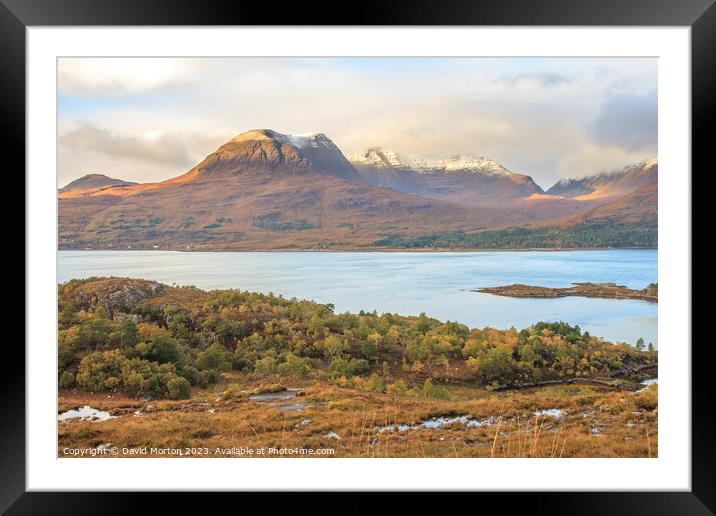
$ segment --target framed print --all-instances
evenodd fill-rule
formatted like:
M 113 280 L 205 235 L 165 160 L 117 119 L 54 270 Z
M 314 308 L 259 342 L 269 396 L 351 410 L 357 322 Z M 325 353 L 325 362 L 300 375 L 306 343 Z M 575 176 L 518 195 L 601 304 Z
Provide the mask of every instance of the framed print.
M 98 507 L 136 491 L 547 491 L 552 513 L 582 506 L 581 512 L 708 513 L 714 507 L 709 391 L 703 347 L 692 345 L 692 172 L 704 161 L 713 106 L 715 9 L 711 2 L 601 4 L 508 2 L 498 8 L 451 2 L 442 8 L 393 4 L 355 13 L 358 25 L 312 24 L 296 5 L 272 19 L 266 7 L 217 2 L 211 13 L 199 3 L 127 5 L 4 1 L 2 9 L 6 145 L 26 175 L 26 347 L 4 379 L 9 402 L 3 434 L 3 507 L 16 514 L 78 509 L 85 502 L 64 492 L 119 491 L 94 495 Z

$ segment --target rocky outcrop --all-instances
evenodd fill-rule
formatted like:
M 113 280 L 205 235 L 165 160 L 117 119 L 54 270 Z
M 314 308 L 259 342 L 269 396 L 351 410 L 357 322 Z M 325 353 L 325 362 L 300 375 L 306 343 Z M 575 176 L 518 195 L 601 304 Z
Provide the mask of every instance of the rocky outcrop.
M 101 306 L 105 308 L 110 315 L 116 312 L 126 313 L 139 302 L 147 298 L 161 295 L 164 291 L 163 285 L 157 282 L 144 280 L 121 278 L 106 278 L 101 280 L 73 280 L 61 286 L 59 294 L 61 302 L 65 302 L 85 310 L 94 310 Z

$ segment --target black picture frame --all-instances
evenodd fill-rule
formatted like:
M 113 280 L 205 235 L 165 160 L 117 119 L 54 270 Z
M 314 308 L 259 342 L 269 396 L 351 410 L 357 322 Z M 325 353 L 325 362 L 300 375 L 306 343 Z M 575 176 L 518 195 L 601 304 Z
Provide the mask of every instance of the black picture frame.
M 0 81 L 0 122 L 4 135 L 0 143 L 14 173 L 25 168 L 25 78 L 26 54 L 25 29 L 32 26 L 133 25 L 435 25 L 462 26 L 474 25 L 539 26 L 691 26 L 692 74 L 692 169 L 707 173 L 714 167 L 710 155 L 713 142 L 716 89 L 716 7 L 713 0 L 506 0 L 490 2 L 461 0 L 384 2 L 372 0 L 345 6 L 323 0 L 294 4 L 250 1 L 174 0 L 0 0 L 0 59 L 2 74 Z M 692 488 L 691 492 L 607 493 L 573 493 L 509 494 L 510 505 L 529 497 L 530 512 L 557 514 L 709 514 L 716 510 L 716 437 L 710 393 L 712 388 L 707 343 L 697 344 L 692 349 Z M 0 510 L 9 514 L 120 513 L 145 504 L 148 494 L 118 493 L 27 493 L 25 487 L 25 355 L 19 345 L 5 342 L 5 370 L 0 377 L 4 406 L 0 428 Z M 162 504 L 180 504 L 184 512 L 190 512 L 189 496 L 174 494 L 163 499 Z M 691 201 L 698 206 L 699 195 L 706 195 L 702 188 Z M 704 270 L 699 261 L 691 259 L 696 270 Z M 692 316 L 699 313 L 699 306 L 692 304 Z M 690 345 L 688 335 L 678 346 Z M 425 498 L 416 497 L 423 505 Z

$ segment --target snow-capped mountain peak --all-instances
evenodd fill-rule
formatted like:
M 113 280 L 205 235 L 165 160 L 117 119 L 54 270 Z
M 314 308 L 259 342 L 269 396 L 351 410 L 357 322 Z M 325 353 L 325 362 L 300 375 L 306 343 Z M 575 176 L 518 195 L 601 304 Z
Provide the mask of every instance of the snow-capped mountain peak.
M 381 168 L 409 169 L 418 171 L 431 168 L 430 163 L 423 159 L 398 153 L 389 149 L 379 148 L 372 148 L 366 150 L 359 154 L 351 156 L 347 159 L 355 164 L 360 165 Z
M 371 148 L 357 155 L 350 156 L 349 161 L 359 166 L 367 166 L 379 168 L 408 169 L 417 172 L 431 173 L 442 172 L 470 171 L 495 175 L 506 175 L 511 173 L 494 160 L 483 157 L 476 157 L 469 155 L 460 155 L 440 160 L 428 160 L 423 158 L 402 154 L 385 148 Z
M 323 133 L 307 133 L 294 135 L 281 133 L 267 129 L 261 129 L 248 131 L 237 136 L 230 141 L 234 142 L 238 142 L 254 140 L 273 140 L 282 144 L 288 144 L 298 148 L 310 148 L 325 147 L 334 148 L 336 147 L 332 140 Z
M 506 175 L 511 173 L 507 169 L 492 159 L 483 157 L 476 157 L 469 155 L 460 155 L 441 161 L 441 167 L 445 172 L 462 171 L 475 171 L 498 175 Z

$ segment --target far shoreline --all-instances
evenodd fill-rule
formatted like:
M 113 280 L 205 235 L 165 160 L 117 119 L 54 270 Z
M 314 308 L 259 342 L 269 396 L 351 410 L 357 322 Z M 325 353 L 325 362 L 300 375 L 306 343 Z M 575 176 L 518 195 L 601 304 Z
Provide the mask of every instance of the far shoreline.
M 328 253 L 465 253 L 488 252 L 560 252 L 593 251 L 640 250 L 658 250 L 658 247 L 587 247 L 565 248 L 393 248 L 376 248 L 306 249 L 267 249 L 263 248 L 249 249 L 190 249 L 158 248 L 138 248 L 134 249 L 114 248 L 91 249 L 85 248 L 58 248 L 57 252 L 79 251 L 84 252 L 134 252 L 138 251 L 147 252 L 204 253 Z

